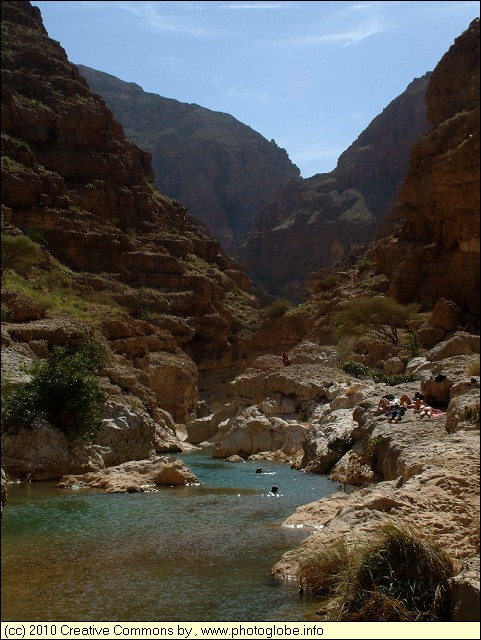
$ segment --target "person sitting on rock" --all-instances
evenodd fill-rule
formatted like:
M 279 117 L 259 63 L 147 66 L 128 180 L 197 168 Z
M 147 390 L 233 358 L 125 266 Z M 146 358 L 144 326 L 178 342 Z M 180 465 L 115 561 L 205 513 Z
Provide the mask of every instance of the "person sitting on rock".
M 402 396 L 407 398 L 407 402 L 403 405 L 407 407 L 407 408 L 411 408 L 415 409 L 418 408 L 420 403 L 424 401 L 424 395 L 419 392 L 414 393 L 414 397 L 413 401 L 409 400 L 408 396 Z
M 379 401 L 378 405 L 377 410 L 382 410 L 386 411 L 391 409 L 394 405 L 398 401 L 393 397 L 389 397 L 383 396 Z
M 406 394 L 404 394 L 398 399 L 391 395 L 387 396 L 383 396 L 379 401 L 377 409 L 378 411 L 382 410 L 387 411 L 392 409 L 396 404 L 402 407 L 406 407 L 410 405 L 411 402 L 409 396 Z
M 424 399 L 424 395 L 420 393 L 416 393 L 415 396 L 414 402 L 410 406 L 413 410 L 416 413 L 420 413 L 426 409 L 432 409 L 425 403 Z

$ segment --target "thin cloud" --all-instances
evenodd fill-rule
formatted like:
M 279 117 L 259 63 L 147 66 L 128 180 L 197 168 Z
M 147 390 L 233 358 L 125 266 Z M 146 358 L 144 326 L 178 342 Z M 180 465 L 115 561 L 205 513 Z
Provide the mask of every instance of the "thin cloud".
M 379 19 L 373 19 L 359 24 L 348 29 L 315 36 L 303 36 L 284 40 L 283 44 L 301 47 L 307 47 L 322 44 L 340 44 L 344 46 L 350 46 L 355 45 L 365 40 L 386 30 L 386 25 Z
M 190 24 L 181 20 L 173 20 L 167 17 L 158 10 L 160 2 L 120 2 L 108 2 L 109 5 L 113 5 L 118 9 L 141 20 L 144 26 L 153 30 L 173 33 L 198 37 L 203 37 L 216 35 L 212 30 Z M 97 6 L 104 4 L 100 2 Z
M 255 3 L 240 3 L 225 5 L 221 6 L 223 10 L 256 10 L 261 9 L 265 10 L 278 9 L 282 9 L 291 8 L 285 5 L 290 5 L 290 3 L 281 2 L 275 3 L 267 3 L 257 2 Z
M 429 6 L 425 11 L 432 14 L 437 13 L 442 13 L 455 11 L 458 12 L 464 9 L 476 9 L 479 16 L 479 2 L 464 2 L 458 1 L 456 2 L 443 2 L 433 3 L 432 2 L 433 6 Z

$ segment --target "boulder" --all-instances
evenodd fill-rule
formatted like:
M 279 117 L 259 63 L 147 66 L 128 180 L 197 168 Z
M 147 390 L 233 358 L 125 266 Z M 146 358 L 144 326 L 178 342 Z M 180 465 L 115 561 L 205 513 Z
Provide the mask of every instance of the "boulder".
M 473 353 L 472 346 L 473 343 L 467 340 L 465 336 L 461 333 L 455 335 L 451 338 L 438 344 L 428 352 L 427 357 L 431 362 L 435 362 L 459 355 L 469 355 Z
M 389 358 L 384 364 L 383 369 L 385 375 L 390 376 L 403 373 L 404 369 L 404 365 L 400 358 L 396 357 Z
M 457 304 L 453 301 L 442 298 L 440 298 L 435 305 L 429 320 L 430 325 L 435 328 L 440 328 L 449 331 L 457 329 L 460 324 L 461 320 L 460 310 Z
M 275 416 L 267 416 L 257 407 L 253 406 L 246 409 L 236 417 L 221 423 L 216 446 L 213 453 L 214 458 L 226 458 L 235 454 L 246 457 L 259 452 L 273 452 L 280 451 L 289 456 L 296 456 L 302 448 L 302 444 L 308 430 L 307 426 L 299 422 L 293 421 L 287 421 Z
M 158 485 L 169 486 L 196 484 L 198 480 L 185 463 L 174 457 L 159 457 L 154 459 L 129 462 L 95 472 L 78 475 L 67 475 L 61 478 L 58 487 L 63 488 L 79 489 L 84 488 L 100 489 L 108 493 L 119 493 L 142 492 L 152 490 Z
M 480 408 L 479 383 L 471 388 L 466 389 L 463 394 L 453 398 L 449 404 L 446 416 L 445 428 L 448 433 L 454 433 L 463 430 L 480 430 Z
M 480 618 L 480 557 L 478 555 L 469 559 L 465 562 L 462 570 L 448 582 L 448 594 L 450 610 L 450 621 L 455 622 L 479 622 Z
M 333 411 L 327 406 L 314 413 L 311 423 L 311 428 L 304 442 L 304 454 L 298 468 L 304 471 L 322 474 L 329 473 L 334 466 L 347 452 L 351 447 L 353 443 L 352 433 L 357 425 L 353 420 L 352 409 L 340 409 Z

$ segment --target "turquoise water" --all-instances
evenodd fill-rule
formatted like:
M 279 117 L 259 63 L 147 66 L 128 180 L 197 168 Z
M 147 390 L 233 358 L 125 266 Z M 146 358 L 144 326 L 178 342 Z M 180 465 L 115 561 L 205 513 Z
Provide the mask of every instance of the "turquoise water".
M 211 458 L 209 450 L 181 455 L 200 481 L 200 486 L 161 488 L 156 492 L 133 494 L 104 494 L 86 491 L 58 490 L 53 482 L 10 485 L 2 525 L 2 620 L 85 621 L 291 621 L 312 620 L 313 603 L 300 598 L 294 585 L 276 583 L 270 576 L 271 568 L 284 552 L 298 545 L 310 531 L 282 527 L 281 522 L 299 506 L 318 499 L 338 489 L 339 485 L 322 476 L 298 472 L 281 463 L 261 462 L 231 463 Z M 274 484 L 280 488 L 277 497 L 269 492 Z M 263 474 L 254 472 L 262 466 Z

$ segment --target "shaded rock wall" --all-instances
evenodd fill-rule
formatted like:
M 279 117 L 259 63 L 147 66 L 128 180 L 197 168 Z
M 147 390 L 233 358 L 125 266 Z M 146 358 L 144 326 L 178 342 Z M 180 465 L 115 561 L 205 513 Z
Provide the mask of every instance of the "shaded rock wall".
M 312 272 L 341 261 L 353 246 L 371 242 L 388 206 L 397 193 L 408 168 L 410 148 L 428 128 L 425 112 L 424 95 L 430 77 L 426 75 L 412 81 L 403 94 L 391 102 L 348 149 L 340 156 L 336 170 L 327 174 L 318 174 L 308 179 L 293 181 L 286 186 L 275 203 L 269 205 L 259 212 L 247 237 L 240 243 L 236 256 L 252 279 L 273 294 L 297 301 L 304 299 L 306 278 Z
M 479 20 L 475 20 L 463 34 L 459 36 L 434 70 L 426 93 L 427 115 L 433 126 L 427 135 L 412 150 L 409 171 L 400 194 L 395 216 L 401 221 L 398 231 L 391 237 L 376 244 L 372 255 L 380 270 L 386 274 L 390 281 L 389 293 L 402 302 L 419 301 L 432 306 L 440 297 L 452 300 L 479 325 L 480 194 L 479 59 Z
M 231 250 L 240 238 L 247 233 L 257 211 L 271 201 L 288 181 L 299 176 L 299 170 L 289 159 L 286 152 L 228 114 L 212 111 L 195 104 L 187 104 L 146 92 L 134 83 L 128 83 L 108 74 L 78 64 L 80 72 L 94 91 L 103 97 L 119 122 L 123 125 L 126 136 L 141 148 L 151 153 L 156 184 L 163 192 L 185 204 L 191 214 L 203 221 L 227 250 Z
M 2 6 L 2 212 L 12 231 L 35 232 L 48 252 L 76 272 L 89 272 L 85 279 L 99 291 L 103 288 L 117 296 L 117 301 L 137 316 L 146 310 L 155 315 L 159 329 L 169 331 L 178 343 L 205 369 L 230 365 L 240 356 L 236 334 L 244 330 L 247 316 L 255 322 L 258 304 L 249 291 L 249 280 L 199 222 L 188 215 L 184 206 L 161 193 L 154 185 L 150 156 L 124 137 L 122 126 L 116 121 L 102 98 L 93 93 L 58 43 L 50 39 L 42 23 L 40 12 L 28 2 L 3 2 Z

